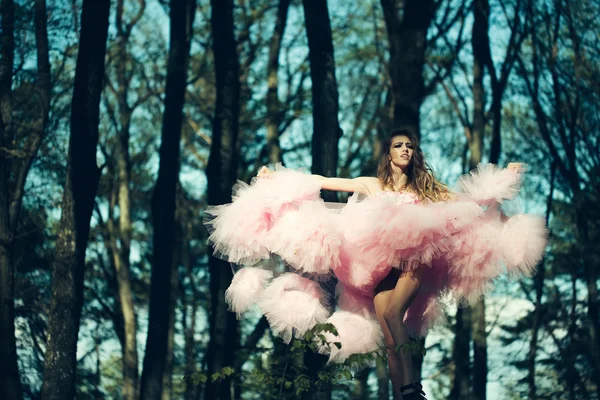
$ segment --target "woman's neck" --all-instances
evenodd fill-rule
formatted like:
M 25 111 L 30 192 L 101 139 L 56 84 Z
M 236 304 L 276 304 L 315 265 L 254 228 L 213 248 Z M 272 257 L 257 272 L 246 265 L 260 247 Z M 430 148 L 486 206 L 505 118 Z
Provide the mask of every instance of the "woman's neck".
M 396 166 L 392 166 L 392 183 L 391 187 L 394 191 L 398 191 L 406 189 L 408 184 L 408 177 L 405 173 L 404 170 Z

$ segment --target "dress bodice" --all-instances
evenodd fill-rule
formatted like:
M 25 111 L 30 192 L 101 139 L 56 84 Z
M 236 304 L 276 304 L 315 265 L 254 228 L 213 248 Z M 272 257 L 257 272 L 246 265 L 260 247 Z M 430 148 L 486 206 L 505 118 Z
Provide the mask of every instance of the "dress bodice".
M 396 200 L 396 203 L 405 204 L 413 204 L 421 202 L 418 197 L 415 193 L 406 191 L 402 191 L 398 192 L 394 191 L 381 191 L 369 196 L 375 198 L 392 198 Z

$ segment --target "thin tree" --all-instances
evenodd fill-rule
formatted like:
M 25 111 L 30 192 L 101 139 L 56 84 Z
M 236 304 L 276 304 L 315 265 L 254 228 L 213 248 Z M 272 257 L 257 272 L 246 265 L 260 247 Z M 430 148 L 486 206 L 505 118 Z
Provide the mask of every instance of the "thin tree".
M 283 38 L 287 23 L 288 12 L 291 4 L 291 0 L 279 0 L 277 9 L 276 18 L 269 46 L 269 52 L 267 70 L 267 86 L 266 105 L 267 111 L 265 122 L 267 131 L 266 144 L 264 152 L 269 163 L 283 163 L 283 154 L 280 142 L 281 128 L 285 111 L 279 96 L 279 80 L 280 56 Z M 288 346 L 279 340 L 273 342 L 274 349 L 270 357 L 271 360 L 284 360 L 288 362 L 286 355 L 288 351 Z M 268 329 L 268 322 L 264 316 L 258 323 Z M 240 360 L 236 360 L 241 365 Z M 285 365 L 283 370 L 286 371 Z
M 338 143 L 342 133 L 338 118 L 339 106 L 337 82 L 335 72 L 335 66 L 333 42 L 328 8 L 326 0 L 304 0 L 303 4 L 309 49 L 310 73 L 311 78 L 313 129 L 312 144 L 312 172 L 326 176 L 336 176 L 338 161 Z
M 473 124 L 470 137 L 468 138 L 469 158 L 469 170 L 475 169 L 482 160 L 483 140 L 486 126 L 485 113 L 485 91 L 483 82 L 486 56 L 489 46 L 488 30 L 489 10 L 488 0 L 476 0 L 473 4 L 474 17 L 472 38 L 473 60 Z M 485 300 L 482 296 L 473 307 L 465 312 L 471 312 L 472 333 L 474 353 L 473 376 L 473 400 L 485 400 L 486 396 L 487 372 L 487 339 L 485 315 Z
M 167 77 L 165 93 L 165 104 L 161 134 L 160 158 L 158 176 L 152 196 L 153 238 L 153 251 L 148 330 L 141 382 L 140 398 L 144 399 L 160 400 L 162 395 L 163 378 L 168 348 L 169 314 L 172 310 L 169 296 L 164 295 L 170 291 L 171 283 L 171 274 L 174 242 L 176 194 L 176 186 L 178 179 L 180 164 L 180 145 L 190 46 L 192 35 L 196 4 L 195 0 L 178 1 L 172 0 L 170 4 L 170 44 L 167 68 Z
M 174 235 L 175 237 L 175 243 L 172 264 L 169 293 L 170 299 L 170 305 L 168 326 L 167 347 L 165 366 L 163 374 L 163 384 L 161 400 L 171 400 L 173 393 L 173 374 L 175 359 L 175 311 L 179 295 L 179 277 L 178 266 L 180 266 L 183 249 L 187 244 L 183 240 L 183 230 L 185 206 L 185 196 L 180 182 L 177 182 L 176 192 L 175 229 Z
M 542 325 L 543 311 L 542 299 L 544 292 L 544 284 L 546 273 L 546 267 L 544 259 L 537 268 L 536 274 L 533 279 L 533 284 L 535 291 L 535 301 L 533 313 L 533 320 L 531 326 L 531 335 L 527 360 L 527 368 L 528 372 L 527 379 L 529 399 L 536 400 L 538 395 L 536 384 L 536 360 L 538 348 L 539 331 Z M 550 176 L 550 188 L 546 204 L 546 216 L 545 214 L 546 226 L 549 222 L 553 204 L 556 179 L 556 165 L 552 161 Z
M 119 303 L 123 320 L 124 330 L 123 334 L 124 340 L 122 344 L 123 364 L 122 369 L 123 373 L 122 398 L 126 400 L 134 400 L 138 398 L 139 377 L 137 343 L 137 324 L 131 285 L 130 270 L 130 255 L 132 231 L 131 216 L 131 192 L 130 188 L 131 174 L 131 165 L 129 149 L 130 128 L 132 115 L 136 108 L 143 102 L 144 98 L 139 96 L 135 103 L 131 104 L 128 99 L 129 89 L 133 75 L 132 69 L 128 67 L 128 57 L 127 46 L 133 29 L 143 15 L 145 8 L 145 0 L 139 0 L 139 7 L 136 13 L 128 23 L 124 18 L 124 0 L 118 0 L 116 5 L 115 22 L 116 31 L 114 68 L 116 77 L 116 85 L 107 78 L 107 87 L 115 98 L 117 107 L 117 136 L 114 161 L 116 165 L 117 185 L 113 190 L 118 190 L 119 223 L 117 229 L 109 229 L 111 252 L 115 269 Z M 108 224 L 112 228 L 113 224 L 111 219 Z
M 211 0 L 211 20 L 216 78 L 216 99 L 212 132 L 212 139 L 208 164 L 206 169 L 207 181 L 207 200 L 209 205 L 225 204 L 231 201 L 231 189 L 236 179 L 237 163 L 237 155 L 240 107 L 240 69 L 234 33 L 234 0 Z M 237 321 L 234 313 L 228 312 L 225 302 L 225 291 L 231 282 L 232 276 L 231 268 L 227 262 L 211 256 L 209 262 L 211 304 L 209 322 L 210 342 L 205 356 L 208 376 L 221 371 L 225 366 L 233 367 L 235 350 L 237 341 Z M 219 382 L 206 382 L 204 399 L 226 400 L 231 399 L 231 378 L 227 377 Z
M 44 380 L 40 397 L 45 400 L 75 398 L 76 350 L 83 299 L 83 287 L 86 250 L 94 201 L 101 172 L 96 163 L 96 149 L 98 141 L 99 105 L 103 82 L 110 1 L 84 0 L 82 8 L 80 41 L 76 67 L 71 112 L 70 136 L 67 165 L 66 181 L 64 187 L 62 210 L 55 251 L 55 258 L 52 264 L 52 282 L 48 321 L 48 336 L 44 366 Z
M 339 156 L 338 145 L 342 133 L 338 118 L 339 107 L 338 90 L 335 69 L 334 50 L 329 13 L 326 0 L 303 0 L 303 4 L 308 42 L 311 81 L 313 129 L 311 153 L 312 157 L 311 173 L 327 176 L 336 176 Z M 318 372 L 323 368 L 326 358 L 307 350 L 305 357 L 305 365 L 313 381 L 317 380 Z M 325 400 L 331 398 L 331 385 L 325 384 L 313 392 L 305 392 L 302 398 Z M 331 201 L 336 199 L 335 193 L 325 193 L 323 197 Z
M 279 60 L 281 49 L 281 45 L 286 26 L 288 11 L 290 6 L 291 0 L 279 0 L 277 11 L 275 24 L 269 47 L 269 56 L 267 70 L 267 96 L 266 100 L 267 106 L 266 124 L 267 130 L 267 153 L 269 162 L 274 163 L 281 162 L 282 158 L 282 153 L 279 141 L 280 131 L 280 127 L 283 115 L 278 95 L 279 81 L 278 77 L 279 69 Z
M 22 392 L 17 361 L 14 318 L 14 265 L 11 252 L 12 244 L 9 208 L 10 203 L 9 184 L 7 177 L 8 151 L 12 136 L 12 95 L 14 52 L 14 4 L 12 0 L 3 0 L 1 4 L 2 22 L 2 41 L 0 65 L 0 205 L 0 299 L 2 303 L 0 307 L 0 366 L 3 372 L 0 379 L 0 393 L 2 397 L 10 400 L 22 398 Z

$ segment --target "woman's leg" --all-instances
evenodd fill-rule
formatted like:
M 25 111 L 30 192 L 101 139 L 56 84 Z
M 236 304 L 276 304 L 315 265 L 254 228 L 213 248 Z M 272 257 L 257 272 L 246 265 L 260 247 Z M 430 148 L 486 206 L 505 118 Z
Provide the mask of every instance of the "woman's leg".
M 401 382 L 404 371 L 402 371 L 400 363 L 395 350 L 396 346 L 392 336 L 383 315 L 387 307 L 393 290 L 389 289 L 390 290 L 381 291 L 376 294 L 374 298 L 374 305 L 378 321 L 382 329 L 384 337 L 384 341 L 386 348 L 388 363 L 388 372 L 393 385 L 394 399 L 401 399 L 399 388 L 401 385 L 394 384 L 394 382 Z
M 397 282 L 388 299 L 387 305 L 383 313 L 383 318 L 395 344 L 395 348 L 399 348 L 396 353 L 402 373 L 398 382 L 394 382 L 392 378 L 392 384 L 396 393 L 397 388 L 415 382 L 414 375 L 411 351 L 399 347 L 409 342 L 409 337 L 403 321 L 404 315 L 414 299 L 421 285 L 421 277 L 423 270 L 420 268 L 416 270 L 401 274 Z

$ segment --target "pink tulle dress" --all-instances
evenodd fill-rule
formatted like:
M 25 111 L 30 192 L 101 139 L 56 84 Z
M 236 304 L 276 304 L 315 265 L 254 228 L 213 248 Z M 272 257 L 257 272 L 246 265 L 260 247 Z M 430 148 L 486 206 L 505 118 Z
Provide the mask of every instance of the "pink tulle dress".
M 547 235 L 544 219 L 539 216 L 519 214 L 507 219 L 499 212 L 499 203 L 517 196 L 520 185 L 520 173 L 482 164 L 476 171 L 459 179 L 456 200 L 434 203 L 420 201 L 414 194 L 406 192 L 382 192 L 369 196 L 354 194 L 343 207 L 333 207 L 320 198 L 320 182 L 307 174 L 279 166 L 269 178 L 255 178 L 250 185 L 240 182 L 236 184 L 232 203 L 206 208 L 205 224 L 210 233 L 209 241 L 218 257 L 244 267 L 237 271 L 226 293 L 226 299 L 232 311 L 240 315 L 256 305 L 266 317 L 273 331 L 287 342 L 294 336 L 301 336 L 318 323 L 333 323 L 339 335 L 325 334 L 329 342 L 340 342 L 341 346 L 322 346 L 321 351 L 330 354 L 330 362 L 343 362 L 351 355 L 378 351 L 382 346 L 383 336 L 373 309 L 374 288 L 394 267 L 409 271 L 420 266 L 426 268 L 419 291 L 403 320 L 412 337 L 423 337 L 429 329 L 445 322 L 447 298 L 470 304 L 491 288 L 494 279 L 504 273 L 530 275 L 544 253 Z M 337 278 L 335 310 L 327 309 L 327 296 L 319 283 L 333 276 Z M 261 260 L 269 259 L 276 254 L 292 272 L 281 273 L 261 266 Z

